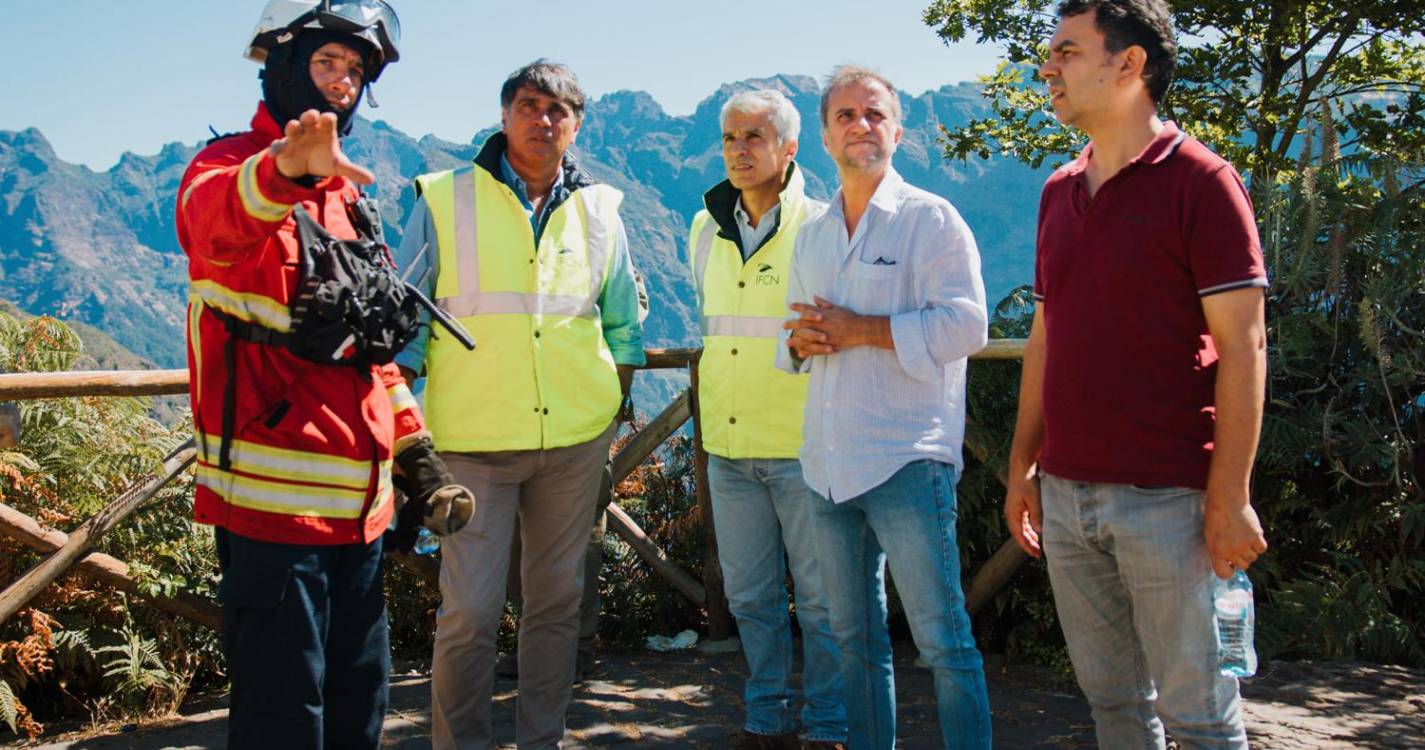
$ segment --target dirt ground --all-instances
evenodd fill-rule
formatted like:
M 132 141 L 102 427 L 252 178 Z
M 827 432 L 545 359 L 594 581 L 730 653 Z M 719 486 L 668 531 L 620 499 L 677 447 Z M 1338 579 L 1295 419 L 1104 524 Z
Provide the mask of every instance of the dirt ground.
M 741 725 L 741 683 L 746 670 L 739 654 L 705 654 L 695 651 L 660 654 L 640 651 L 603 654 L 601 672 L 575 689 L 564 747 L 729 748 Z M 1322 748 L 1425 748 L 1425 670 L 1347 663 L 1275 663 L 1244 687 L 1246 720 L 1253 747 L 1273 749 Z M 992 656 L 987 663 L 996 748 L 1060 750 L 1095 747 L 1088 707 L 1072 681 L 1038 668 L 1001 666 Z M 53 730 L 36 746 L 53 750 L 158 750 L 162 748 L 222 748 L 226 715 L 221 698 L 199 697 L 186 706 L 181 716 L 140 728 L 75 729 L 66 735 Z M 429 749 L 429 674 L 423 665 L 402 665 L 392 677 L 391 706 L 385 725 L 384 748 L 404 750 Z M 900 746 L 909 750 L 939 747 L 931 678 L 927 670 L 915 667 L 910 652 L 897 653 Z M 503 678 L 496 683 L 496 735 L 505 747 L 513 747 L 514 682 Z

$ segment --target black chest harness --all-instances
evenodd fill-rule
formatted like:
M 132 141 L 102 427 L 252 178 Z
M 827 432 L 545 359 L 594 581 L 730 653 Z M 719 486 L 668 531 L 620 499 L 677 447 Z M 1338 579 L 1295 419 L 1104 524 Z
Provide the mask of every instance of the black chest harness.
M 475 342 L 458 322 L 437 307 L 416 287 L 399 276 L 385 244 L 376 201 L 364 197 L 348 205 L 350 221 L 360 237 L 355 240 L 334 239 L 300 204 L 293 211 L 299 244 L 299 276 L 294 296 L 289 304 L 290 328 L 286 332 L 243 320 L 209 305 L 207 309 L 223 322 L 229 335 L 225 347 L 226 382 L 219 466 L 223 471 L 231 470 L 230 449 L 235 427 L 236 407 L 236 346 L 239 341 L 285 348 L 299 358 L 321 364 L 351 366 L 367 374 L 372 366 L 388 364 L 419 332 L 423 308 L 467 349 L 474 350 Z M 274 409 L 268 425 L 275 427 L 290 406 L 284 399 Z

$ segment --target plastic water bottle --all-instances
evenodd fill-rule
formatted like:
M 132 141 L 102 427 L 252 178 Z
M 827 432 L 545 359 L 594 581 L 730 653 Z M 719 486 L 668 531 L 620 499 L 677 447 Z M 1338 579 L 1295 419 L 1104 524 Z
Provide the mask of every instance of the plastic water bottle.
M 422 526 L 418 530 L 417 537 L 413 545 L 413 552 L 419 555 L 433 555 L 439 550 L 440 544 L 440 538 L 427 528 Z
M 1219 670 L 1223 675 L 1241 678 L 1251 677 L 1256 673 L 1258 662 L 1253 642 L 1255 617 L 1252 585 L 1245 572 L 1239 570 L 1228 580 L 1214 578 L 1214 603 L 1219 639 Z

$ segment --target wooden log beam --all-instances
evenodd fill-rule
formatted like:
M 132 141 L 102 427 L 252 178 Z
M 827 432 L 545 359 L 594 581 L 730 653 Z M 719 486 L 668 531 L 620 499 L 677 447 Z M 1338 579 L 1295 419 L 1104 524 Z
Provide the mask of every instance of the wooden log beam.
M 146 396 L 184 394 L 188 393 L 188 370 L 174 370 L 84 371 L 0 374 L 0 401 L 65 397 L 104 396 Z
M 156 472 L 133 483 L 96 515 L 70 534 L 64 546 L 23 575 L 0 594 L 0 622 L 7 620 L 58 576 L 62 574 L 103 536 L 167 484 L 194 461 L 196 450 L 193 440 L 189 440 L 170 454 Z
M 684 389 L 675 399 L 628 441 L 612 460 L 611 470 L 612 482 L 616 486 L 642 464 L 654 450 L 691 418 L 691 389 Z
M 656 348 L 652 349 L 645 349 L 646 364 L 641 369 L 668 369 L 685 367 L 690 365 L 700 357 L 701 349 L 697 348 L 679 348 L 669 349 Z
M 691 391 L 693 398 L 695 460 L 694 466 L 697 505 L 702 523 L 704 540 L 703 582 L 708 620 L 708 640 L 713 641 L 722 641 L 732 637 L 734 625 L 726 597 L 713 518 L 713 511 L 708 483 L 708 455 L 703 448 L 701 428 L 702 419 L 699 410 L 697 393 L 698 379 L 697 367 L 691 367 L 690 372 Z
M 1002 544 L 989 560 L 976 571 L 966 595 L 966 607 L 969 614 L 973 617 L 1006 586 L 1029 556 L 1011 538 Z
M 439 584 L 440 562 L 434 555 L 423 555 L 387 550 L 385 554 L 404 568 L 411 572 L 428 585 L 435 591 L 439 591 Z
M 673 563 L 626 512 L 612 502 L 607 506 L 608 526 L 626 542 L 656 573 L 697 606 L 702 606 L 706 599 L 704 588 L 689 574 Z M 650 454 L 692 416 L 691 389 L 686 389 L 631 439 L 624 446 L 612 460 L 611 470 L 612 482 L 616 486 L 634 471 Z
M 696 606 L 703 606 L 706 602 L 706 593 L 703 585 L 699 584 L 693 577 L 668 559 L 664 552 L 650 539 L 630 516 L 614 502 L 607 506 L 607 526 L 620 536 L 661 577 L 668 582 L 685 597 Z
M 1027 339 L 991 339 L 985 348 L 968 358 L 973 361 L 1012 360 L 1022 360 L 1027 343 Z
M 221 630 L 221 608 L 213 601 L 191 593 L 181 592 L 172 597 L 143 593 L 138 581 L 129 574 L 129 565 L 104 553 L 90 552 L 79 560 L 73 568 L 103 583 L 139 597 L 159 609 L 182 617 L 215 630 Z M 49 553 L 64 547 L 70 539 L 65 533 L 43 527 L 33 518 L 7 505 L 0 504 L 0 534 L 39 552 Z
M 973 617 L 1007 585 L 1021 566 L 1030 558 L 1011 537 L 1002 544 L 985 564 L 976 571 L 966 595 L 966 606 L 968 614 Z M 991 455 L 989 447 L 979 444 L 967 435 L 963 446 L 982 463 L 988 463 Z M 996 474 L 1001 484 L 1007 487 L 1008 482 L 1006 474 L 1002 471 Z
M 0 401 L 46 398 L 100 396 L 130 396 L 180 395 L 188 393 L 188 371 L 178 370 L 130 370 L 0 374 Z M 645 350 L 647 362 L 641 369 L 666 369 L 686 367 L 696 363 L 702 351 L 696 348 L 653 348 Z M 993 360 L 1022 359 L 1026 339 L 997 339 L 990 341 L 984 350 L 971 356 L 971 360 Z

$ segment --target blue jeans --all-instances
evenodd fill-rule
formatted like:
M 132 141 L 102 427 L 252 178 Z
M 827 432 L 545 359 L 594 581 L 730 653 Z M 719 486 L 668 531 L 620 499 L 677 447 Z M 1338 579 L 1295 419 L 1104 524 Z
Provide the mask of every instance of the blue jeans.
M 366 544 L 330 545 L 291 545 L 258 541 L 217 528 L 214 535 L 222 575 L 219 590 L 223 619 L 222 641 L 231 682 L 228 748 L 278 750 L 285 748 L 377 748 L 388 701 L 389 645 L 382 577 L 382 539 Z
M 921 657 L 933 672 L 942 735 L 945 748 L 990 748 L 991 724 L 982 660 L 975 644 L 961 586 L 959 552 L 956 539 L 955 467 L 928 459 L 908 463 L 884 483 L 861 495 L 838 504 L 824 498 L 815 507 L 814 522 L 830 606 L 832 629 L 839 645 L 848 717 L 848 746 L 854 750 L 893 748 L 896 729 L 894 679 L 884 572 L 888 562 Z
M 803 479 L 800 463 L 793 459 L 728 459 L 710 455 L 708 473 L 719 556 L 729 608 L 736 619 L 750 675 L 744 686 L 745 730 L 766 736 L 796 732 L 793 693 L 789 683 L 792 670 L 793 650 L 784 559 L 789 560 L 795 589 L 796 611 L 803 638 L 803 690 L 806 702 L 801 714 L 802 735 L 809 740 L 845 741 L 846 723 L 836 645 L 831 633 L 815 538 L 810 531 L 811 511 L 818 499 Z
M 1041 479 L 1044 547 L 1056 606 L 1078 682 L 1091 705 L 1099 743 L 1104 748 L 1165 748 L 1164 726 L 1182 748 L 1247 748 L 1236 679 L 1217 672 L 1217 626 L 1212 601 L 1212 572 L 1203 537 L 1204 493 L 1194 489 L 1075 482 L 1044 474 Z

